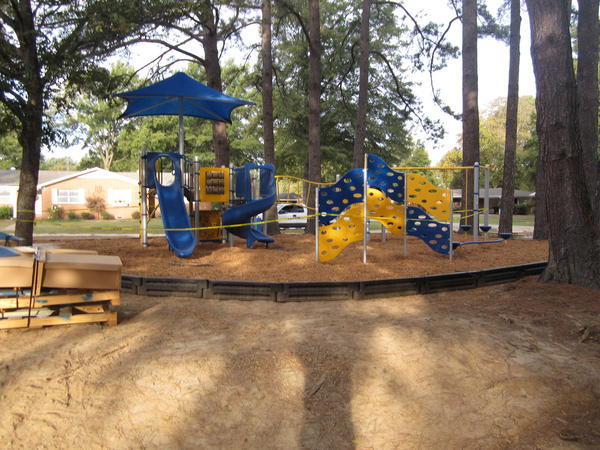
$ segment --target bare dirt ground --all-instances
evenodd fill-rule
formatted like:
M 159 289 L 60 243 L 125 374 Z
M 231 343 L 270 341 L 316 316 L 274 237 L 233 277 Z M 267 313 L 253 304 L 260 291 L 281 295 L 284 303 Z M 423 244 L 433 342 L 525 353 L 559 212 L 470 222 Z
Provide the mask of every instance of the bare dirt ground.
M 600 293 L 572 286 L 544 285 L 530 277 L 514 283 L 473 290 L 375 300 L 291 303 L 224 301 L 123 295 L 118 326 L 80 325 L 0 332 L 0 447 L 15 448 L 348 448 L 371 449 L 412 448 L 600 448 Z M 311 239 L 305 236 L 281 238 L 275 248 L 246 250 L 241 241 L 233 248 L 203 243 L 192 259 L 180 260 L 169 254 L 163 240 L 152 241 L 149 249 L 141 249 L 136 240 L 104 240 L 69 242 L 67 247 L 92 248 L 122 257 L 126 273 L 230 279 L 251 279 L 268 274 L 276 279 L 372 279 L 466 270 L 544 260 L 548 249 L 544 242 L 520 241 L 460 248 L 451 262 L 411 242 L 409 259 L 401 256 L 401 243 L 371 243 L 370 264 L 361 265 L 359 248 L 350 249 L 332 263 L 317 265 L 311 262 Z
M 538 284 L 533 278 L 514 283 L 474 290 L 365 301 L 289 303 L 225 301 L 123 296 L 119 326 L 81 325 L 0 332 L 0 441 L 4 448 L 426 448 L 600 448 L 600 304 L 599 293 L 576 287 Z
M 465 271 L 543 261 L 547 260 L 548 250 L 547 241 L 513 240 L 491 244 L 466 245 L 455 251 L 452 262 L 447 256 L 435 253 L 420 240 L 409 238 L 408 256 L 403 257 L 403 239 L 396 237 L 382 242 L 380 235 L 374 235 L 368 246 L 368 264 L 362 264 L 362 243 L 356 243 L 344 250 L 338 258 L 325 264 L 315 264 L 314 236 L 301 234 L 283 234 L 276 236 L 276 241 L 267 248 L 262 244 L 250 249 L 246 248 L 245 241 L 236 238 L 234 247 L 219 243 L 200 243 L 191 258 L 178 258 L 169 250 L 165 238 L 153 238 L 149 240 L 149 247 L 143 248 L 137 238 L 68 240 L 60 238 L 49 243 L 70 248 L 97 250 L 100 254 L 119 255 L 123 263 L 123 273 L 131 275 L 160 276 L 222 280 L 268 281 L 274 282 L 297 281 L 350 281 L 408 277 Z M 456 235 L 457 240 L 466 238 Z

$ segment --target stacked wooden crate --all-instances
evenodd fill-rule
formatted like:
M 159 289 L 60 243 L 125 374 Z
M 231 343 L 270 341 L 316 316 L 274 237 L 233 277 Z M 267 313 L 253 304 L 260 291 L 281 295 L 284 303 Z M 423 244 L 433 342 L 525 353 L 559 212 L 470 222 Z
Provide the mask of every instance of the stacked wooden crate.
M 28 327 L 38 327 L 79 323 L 103 322 L 114 326 L 117 322 L 117 313 L 111 308 L 120 303 L 120 294 L 121 260 L 115 256 L 98 255 L 94 252 L 79 252 L 65 249 L 36 251 L 29 249 L 17 249 L 15 255 L 0 257 L 0 329 L 6 329 Z

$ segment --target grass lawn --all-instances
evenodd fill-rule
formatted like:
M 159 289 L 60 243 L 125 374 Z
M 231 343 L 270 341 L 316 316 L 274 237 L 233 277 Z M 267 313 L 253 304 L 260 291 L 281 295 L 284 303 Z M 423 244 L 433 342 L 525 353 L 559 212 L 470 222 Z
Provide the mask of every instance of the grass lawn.
M 139 220 L 131 219 L 99 220 L 60 220 L 38 219 L 35 223 L 34 234 L 134 234 L 138 233 L 140 226 Z M 151 219 L 148 228 L 148 232 L 153 234 L 162 233 L 162 222 L 160 218 Z M 14 221 L 0 221 L 0 230 L 4 230 L 11 226 L 8 231 L 14 230 Z
M 534 226 L 534 215 L 513 215 L 513 226 Z M 495 214 L 489 214 L 489 225 L 498 225 L 499 221 L 499 215 Z M 479 219 L 481 225 L 483 223 L 484 217 L 482 214 Z M 455 214 L 455 221 L 459 221 L 459 216 Z

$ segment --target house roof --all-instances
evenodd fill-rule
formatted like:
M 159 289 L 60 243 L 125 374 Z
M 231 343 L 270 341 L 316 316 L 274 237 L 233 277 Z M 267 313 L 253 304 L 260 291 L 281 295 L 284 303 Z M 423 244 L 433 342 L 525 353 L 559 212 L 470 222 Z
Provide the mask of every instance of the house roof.
M 137 184 L 138 178 L 137 176 L 133 177 L 133 178 L 127 175 L 131 172 L 118 173 L 120 172 L 113 172 L 103 169 L 96 167 L 77 172 L 67 172 L 64 176 L 49 180 L 45 182 L 38 182 L 38 189 L 67 180 L 72 178 L 81 177 L 94 173 L 99 173 L 104 175 L 108 178 L 118 178 L 122 180 L 133 184 Z
M 39 170 L 38 181 L 39 184 L 47 182 L 51 180 L 56 179 L 67 176 L 70 174 L 74 174 L 79 173 L 74 171 L 59 171 Z M 12 185 L 19 186 L 20 170 L 0 170 L 0 185 Z
M 137 182 L 138 176 L 136 172 L 112 172 L 97 168 L 93 168 L 82 171 L 62 171 L 40 170 L 38 174 L 38 188 L 53 184 L 57 182 L 91 173 L 100 171 L 105 172 L 111 176 L 115 176 L 129 182 Z M 0 170 L 0 186 L 18 186 L 19 184 L 20 170 Z

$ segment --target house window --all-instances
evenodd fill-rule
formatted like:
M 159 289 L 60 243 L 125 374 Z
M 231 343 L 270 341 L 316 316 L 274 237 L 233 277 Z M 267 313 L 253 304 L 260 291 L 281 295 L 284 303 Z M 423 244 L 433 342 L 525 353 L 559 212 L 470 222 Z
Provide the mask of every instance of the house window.
M 81 189 L 53 189 L 52 191 L 54 204 L 84 204 L 84 191 Z
M 11 204 L 12 202 L 12 193 L 10 189 L 2 188 L 0 188 L 0 204 Z
M 131 189 L 108 189 L 108 202 L 110 206 L 130 206 L 131 204 L 132 193 Z

